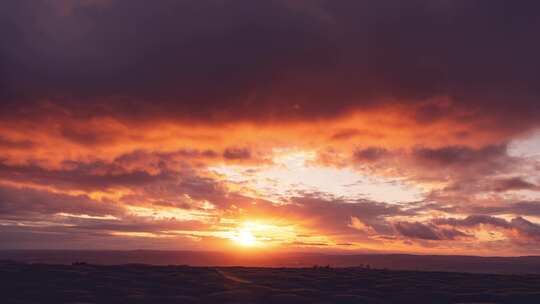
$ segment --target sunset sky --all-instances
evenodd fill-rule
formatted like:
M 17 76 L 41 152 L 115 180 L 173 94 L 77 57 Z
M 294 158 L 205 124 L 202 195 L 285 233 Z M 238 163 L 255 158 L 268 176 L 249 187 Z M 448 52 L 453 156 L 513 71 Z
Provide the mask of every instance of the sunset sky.
M 400 252 L 425 254 L 540 255 L 540 26 L 539 1 L 461 0 L 354 1 L 350 0 L 231 1 L 223 0 L 3 0 L 0 4 L 0 232 L 0 249 L 168 249 L 187 250 L 351 252 Z

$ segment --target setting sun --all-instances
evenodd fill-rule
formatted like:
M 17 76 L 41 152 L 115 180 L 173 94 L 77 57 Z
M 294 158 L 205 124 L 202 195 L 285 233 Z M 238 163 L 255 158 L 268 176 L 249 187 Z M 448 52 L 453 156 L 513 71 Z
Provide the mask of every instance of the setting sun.
M 254 246 L 257 242 L 257 240 L 250 230 L 245 229 L 241 230 L 240 230 L 237 236 L 235 236 L 234 240 L 239 244 L 243 246 Z

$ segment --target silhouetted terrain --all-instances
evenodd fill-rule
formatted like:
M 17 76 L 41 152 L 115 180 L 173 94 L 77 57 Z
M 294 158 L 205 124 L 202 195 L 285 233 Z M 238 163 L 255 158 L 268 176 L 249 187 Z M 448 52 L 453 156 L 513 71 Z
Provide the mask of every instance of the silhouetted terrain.
M 90 265 L 82 263 L 74 265 L 58 265 L 0 262 L 1 303 L 180 303 L 184 304 L 195 303 L 374 303 L 540 303 L 540 275 L 500 275 L 428 272 L 394 271 L 358 268 L 267 268 L 211 267 L 128 265 Z
M 10 260 L 34 263 L 69 264 L 81 261 L 93 264 L 109 265 L 135 263 L 158 265 L 173 265 L 177 264 L 195 266 L 244 266 L 267 267 L 310 267 L 314 265 L 329 265 L 333 267 L 352 267 L 369 265 L 373 268 L 399 270 L 461 272 L 511 274 L 540 274 L 540 257 L 536 256 L 524 257 L 486 257 L 464 256 L 432 256 L 393 254 L 334 255 L 313 253 L 293 253 L 281 254 L 264 252 L 257 254 L 228 254 L 216 252 L 166 251 L 147 251 L 143 250 L 127 251 L 71 251 L 49 250 L 9 250 L 0 252 L 0 260 Z

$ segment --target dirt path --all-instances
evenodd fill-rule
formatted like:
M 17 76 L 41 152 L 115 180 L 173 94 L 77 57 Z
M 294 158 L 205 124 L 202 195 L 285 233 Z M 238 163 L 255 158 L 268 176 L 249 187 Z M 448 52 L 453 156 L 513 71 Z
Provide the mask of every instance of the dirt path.
M 237 283 L 252 284 L 252 282 L 250 281 L 236 276 L 223 271 L 219 269 L 215 269 L 217 273 L 218 273 L 226 279 L 233 281 Z

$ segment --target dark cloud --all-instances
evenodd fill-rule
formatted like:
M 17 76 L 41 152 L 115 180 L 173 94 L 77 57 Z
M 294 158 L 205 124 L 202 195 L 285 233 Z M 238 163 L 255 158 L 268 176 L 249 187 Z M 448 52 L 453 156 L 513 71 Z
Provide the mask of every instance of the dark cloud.
M 487 166 L 489 161 L 484 162 L 480 161 L 476 164 L 472 164 L 464 170 L 463 174 L 457 178 L 453 179 L 451 183 L 440 191 L 436 191 L 431 194 L 431 198 L 437 200 L 444 196 L 457 198 L 467 196 L 483 193 L 492 193 L 498 195 L 503 192 L 521 190 L 537 191 L 539 186 L 520 177 L 502 178 L 496 177 L 497 173 L 510 171 L 513 169 L 519 172 L 516 167 L 520 165 L 518 160 L 511 165 L 502 161 L 497 163 L 492 163 L 493 166 Z M 501 201 L 506 201 L 503 197 L 499 197 Z M 511 204 L 508 202 L 507 207 Z
M 470 166 L 471 164 L 486 163 L 495 163 L 501 159 L 506 160 L 506 145 L 490 145 L 478 149 L 462 146 L 450 146 L 439 148 L 418 148 L 413 151 L 413 156 L 418 162 L 437 165 L 442 167 L 461 166 Z
M 540 241 L 540 225 L 529 221 L 522 217 L 516 217 L 509 221 L 499 218 L 490 216 L 478 215 L 471 215 L 464 219 L 456 219 L 452 218 L 446 219 L 435 219 L 433 222 L 439 225 L 448 225 L 456 227 L 469 227 L 467 228 L 475 227 L 482 224 L 504 229 L 508 231 L 509 238 L 517 242 L 520 242 L 525 240 L 534 241 Z
M 447 185 L 441 189 L 434 189 L 427 197 L 431 200 L 463 199 L 463 196 L 482 192 L 503 191 L 504 186 L 509 190 L 527 189 L 534 189 L 534 185 L 527 185 L 516 179 L 503 179 L 497 176 L 503 174 L 514 174 L 523 168 L 531 167 L 526 160 L 508 155 L 507 143 L 498 145 L 486 145 L 478 147 L 458 146 L 453 145 L 437 147 L 415 147 L 408 149 L 390 149 L 374 146 L 358 149 L 353 153 L 351 159 L 357 167 L 368 172 L 385 176 L 405 177 L 411 181 L 423 183 L 428 182 L 443 182 Z
M 513 178 L 503 179 L 496 180 L 493 186 L 493 189 L 498 192 L 502 192 L 514 190 L 533 190 L 540 189 L 539 186 L 518 177 Z
M 117 156 L 113 161 L 113 164 L 120 166 L 131 168 L 135 167 L 136 168 L 147 169 L 149 168 L 156 169 L 172 170 L 185 169 L 189 159 L 201 160 L 218 158 L 219 154 L 215 151 L 208 149 L 203 150 L 195 149 L 181 149 L 170 152 L 154 152 L 141 150 L 137 150 Z
M 465 219 L 468 220 L 460 220 L 461 223 L 465 223 L 469 222 L 472 227 L 478 222 L 493 220 L 499 221 L 499 225 L 504 224 L 496 218 L 491 216 L 502 215 L 531 216 L 535 217 L 540 216 L 540 202 L 536 201 L 527 201 L 513 202 L 502 200 L 488 205 L 483 205 L 474 200 L 464 201 L 458 201 L 453 204 L 446 203 L 443 201 L 435 201 L 428 203 L 423 202 L 420 206 L 409 209 L 412 211 L 419 212 L 428 212 L 434 210 L 444 212 L 450 214 L 473 214 Z M 446 220 L 437 219 L 437 222 L 444 223 Z M 454 221 L 449 219 L 447 221 Z
M 538 224 L 533 223 L 521 217 L 519 217 L 512 219 L 511 222 L 512 227 L 516 229 L 519 233 L 527 238 L 529 238 L 536 241 L 540 241 L 540 225 Z
M 228 148 L 223 152 L 223 156 L 225 159 L 236 160 L 243 160 L 250 159 L 251 157 L 251 152 L 249 149 L 245 148 Z
M 362 149 L 355 151 L 354 156 L 355 160 L 362 162 L 370 162 L 377 161 L 389 154 L 389 151 L 383 148 L 375 147 L 371 147 L 363 149 Z
M 445 219 L 434 219 L 434 223 L 438 224 L 442 224 L 454 226 L 465 227 L 473 227 L 482 224 L 488 224 L 493 226 L 505 228 L 509 228 L 510 224 L 506 220 L 490 216 L 484 215 L 472 215 L 462 219 L 457 219 L 453 218 Z
M 14 140 L 10 139 L 0 136 L 0 147 L 2 148 L 15 149 L 27 149 L 31 148 L 35 146 L 35 143 L 29 140 Z
M 2 236 L 2 241 L 0 244 L 0 249 L 11 249 L 15 248 L 20 249 L 81 249 L 86 250 L 101 249 L 99 250 L 108 249 L 122 250 L 131 249 L 182 249 L 187 243 L 194 242 L 191 238 L 179 235 L 165 235 L 168 237 L 149 237 L 145 238 L 143 243 L 140 238 L 127 235 L 114 235 L 107 231 L 73 227 L 67 228 L 61 225 L 41 227 L 29 226 L 0 225 L 0 233 Z M 192 247 L 197 245 L 191 243 Z
M 520 202 L 510 203 L 501 204 L 497 206 L 472 206 L 469 210 L 471 213 L 496 215 L 501 214 L 514 214 L 521 215 L 540 216 L 540 202 L 536 201 L 524 201 Z
M 28 182 L 45 185 L 53 186 L 64 189 L 105 190 L 116 187 L 129 187 L 146 185 L 156 181 L 170 179 L 174 178 L 175 173 L 167 171 L 159 172 L 155 174 L 150 173 L 145 170 L 136 170 L 130 171 L 118 166 L 101 162 L 85 163 L 73 162 L 70 167 L 63 169 L 49 169 L 41 167 L 37 165 L 10 165 L 0 164 L 0 177 L 5 180 L 21 182 Z
M 404 215 L 412 215 L 399 206 L 366 200 L 347 201 L 337 198 L 329 198 L 321 197 L 315 194 L 310 195 L 306 194 L 305 196 L 293 198 L 291 204 L 280 207 L 278 211 L 289 215 L 293 215 L 299 219 L 307 219 L 305 218 L 317 219 L 317 228 L 322 229 L 336 233 L 349 233 L 354 235 L 359 232 L 350 226 L 351 221 L 351 217 L 355 217 L 378 233 L 381 234 L 392 234 L 392 228 L 386 219 L 393 216 Z
M 109 144 L 113 143 L 116 138 L 110 131 L 106 132 L 99 132 L 95 130 L 80 130 L 73 128 L 73 125 L 68 127 L 64 127 L 60 132 L 61 136 L 72 142 L 74 142 L 83 145 L 87 145 L 92 146 Z
M 67 222 L 74 225 L 72 229 L 76 230 L 95 231 L 100 231 L 104 233 L 125 232 L 144 232 L 158 234 L 170 234 L 175 231 L 198 231 L 208 229 L 209 225 L 199 221 L 193 220 L 186 221 L 173 218 L 158 220 L 154 219 L 150 220 L 143 218 L 138 218 L 134 216 L 129 217 L 125 217 L 121 220 L 86 220 L 77 219 L 68 221 Z
M 420 106 L 415 114 L 415 118 L 417 122 L 424 123 L 429 123 L 434 122 L 443 118 L 450 113 L 447 113 L 449 109 L 445 106 L 440 104 L 434 103 L 424 105 Z
M 418 222 L 396 222 L 393 226 L 400 235 L 410 238 L 428 240 L 453 240 L 460 237 L 468 237 L 466 234 L 458 230 L 441 228 L 434 225 L 429 224 L 425 224 Z
M 478 175 L 488 175 L 496 172 L 500 172 L 509 167 L 512 161 L 519 163 L 518 159 L 508 156 L 506 143 L 499 145 L 486 145 L 478 148 L 474 148 L 466 146 L 445 146 L 433 148 L 421 147 L 415 147 L 409 150 L 398 149 L 392 150 L 376 146 L 358 149 L 353 153 L 353 160 L 360 163 L 365 162 L 386 167 L 390 165 L 403 167 L 404 170 L 411 171 L 410 174 L 416 174 L 420 175 L 432 172 L 434 167 L 444 171 L 444 174 L 460 175 L 463 173 L 470 176 L 473 171 Z
M 36 163 L 14 165 L 8 164 L 0 159 L 0 179 L 21 182 L 29 182 L 57 187 L 64 189 L 105 190 L 116 187 L 140 187 L 156 183 L 180 180 L 184 176 L 188 177 L 194 174 L 193 169 L 199 162 L 203 163 L 209 160 L 218 159 L 220 155 L 212 150 L 183 149 L 170 152 L 150 152 L 138 150 L 120 155 L 112 160 L 77 161 L 71 160 L 64 160 L 59 168 L 49 168 Z M 237 157 L 245 156 L 245 152 L 240 151 L 233 155 Z
M 364 135 L 369 136 L 381 136 L 375 132 L 362 130 L 354 129 L 350 128 L 352 129 L 344 129 L 339 131 L 335 133 L 331 136 L 331 140 L 338 140 L 336 141 L 352 139 L 353 138 Z
M 404 236 L 409 237 L 430 240 L 440 240 L 440 238 L 433 229 L 428 226 L 418 222 L 413 223 L 405 222 L 399 222 L 394 224 L 395 229 Z
M 109 201 L 96 201 L 85 195 L 72 195 L 60 194 L 26 188 L 16 188 L 0 186 L 0 218 L 4 219 L 9 218 L 19 218 L 30 219 L 34 216 L 51 215 L 59 213 L 66 213 L 80 215 L 98 216 L 115 215 L 119 215 L 123 213 L 123 206 Z
M 316 247 L 323 246 L 328 246 L 328 244 L 327 243 L 313 242 L 304 242 L 296 241 L 292 243 L 292 245 L 305 246 L 318 246 Z
M 417 110 L 416 119 L 424 124 L 448 117 L 463 122 L 484 118 L 478 127 L 520 130 L 535 125 L 540 113 L 536 105 L 539 94 L 537 87 L 540 44 L 535 35 L 540 27 L 535 13 L 539 8 L 537 1 L 438 1 L 418 0 L 403 2 L 395 0 L 375 1 L 298 1 L 294 5 L 286 1 L 161 1 L 150 4 L 142 0 L 111 0 L 105 5 L 70 5 L 68 10 L 58 8 L 54 1 L 4 0 L 0 11 L 2 43 L 0 57 L 3 113 L 20 117 L 55 109 L 51 103 L 66 109 L 74 118 L 107 115 L 138 120 L 182 117 L 188 119 L 274 119 L 327 117 L 343 113 L 351 109 L 365 109 L 382 104 L 403 103 Z M 89 140 L 84 134 L 66 132 L 76 140 Z M 450 100 L 446 103 L 429 101 L 440 97 Z

